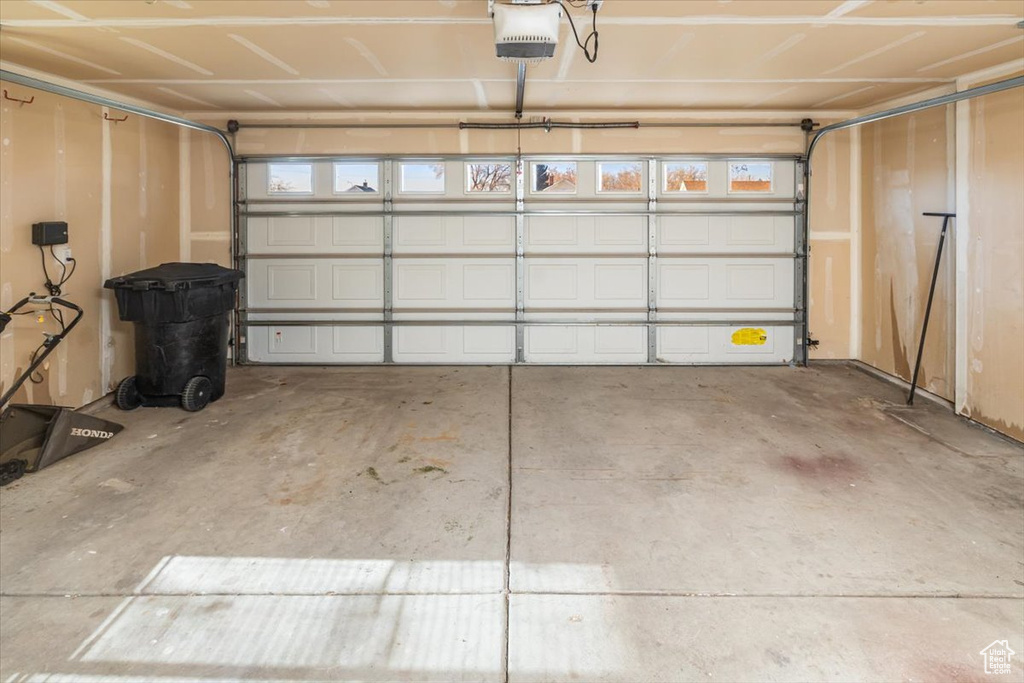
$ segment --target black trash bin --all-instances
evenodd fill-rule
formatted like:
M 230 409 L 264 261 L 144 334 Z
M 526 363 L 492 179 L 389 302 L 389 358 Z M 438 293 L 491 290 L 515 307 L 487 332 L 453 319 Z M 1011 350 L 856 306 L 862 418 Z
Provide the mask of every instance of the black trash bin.
M 242 272 L 211 264 L 187 263 L 167 263 L 160 266 L 107 280 L 104 287 L 115 291 L 121 320 L 134 322 L 136 375 L 121 381 L 116 393 L 116 403 L 121 409 L 131 410 L 140 406 L 180 406 L 189 411 L 198 411 L 224 394 L 230 321 L 239 280 L 244 276 Z

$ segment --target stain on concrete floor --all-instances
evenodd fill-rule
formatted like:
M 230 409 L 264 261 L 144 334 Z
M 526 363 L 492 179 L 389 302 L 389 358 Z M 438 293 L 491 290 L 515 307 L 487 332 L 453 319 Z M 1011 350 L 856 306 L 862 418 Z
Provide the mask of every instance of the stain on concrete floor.
M 928 404 L 902 410 L 899 390 L 847 366 L 796 368 L 538 368 L 344 368 L 240 368 L 230 373 L 228 397 L 195 416 L 164 409 L 113 415 L 128 428 L 107 446 L 80 454 L 4 489 L 0 501 L 0 666 L 4 677 L 64 673 L 70 681 L 91 675 L 322 680 L 596 680 L 983 680 L 978 651 L 998 636 L 1024 649 L 1024 451 Z

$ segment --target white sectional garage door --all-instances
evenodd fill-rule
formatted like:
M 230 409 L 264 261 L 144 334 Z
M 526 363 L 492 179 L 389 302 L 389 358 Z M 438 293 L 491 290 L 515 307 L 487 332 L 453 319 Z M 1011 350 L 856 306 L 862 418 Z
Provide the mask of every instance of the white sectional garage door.
M 239 259 L 245 270 L 238 352 L 247 362 L 279 364 L 457 363 L 776 364 L 804 361 L 805 220 L 801 187 L 802 161 L 794 157 L 636 157 L 408 158 L 247 158 L 240 164 Z

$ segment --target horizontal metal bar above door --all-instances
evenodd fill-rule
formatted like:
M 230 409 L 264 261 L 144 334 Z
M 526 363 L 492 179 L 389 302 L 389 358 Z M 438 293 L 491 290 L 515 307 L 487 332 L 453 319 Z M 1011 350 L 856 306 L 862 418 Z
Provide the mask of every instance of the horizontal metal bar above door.
M 658 256 L 662 258 L 683 259 L 768 259 L 797 258 L 803 255 L 793 252 L 724 252 L 720 253 L 680 252 L 659 252 Z M 254 253 L 241 255 L 242 260 L 293 259 L 339 260 L 358 259 L 380 259 L 384 257 L 382 253 L 306 253 Z M 504 252 L 477 253 L 471 252 L 455 252 L 391 253 L 392 260 L 411 259 L 444 259 L 465 260 L 488 259 L 507 259 L 516 258 L 516 253 L 512 250 Z M 596 259 L 647 258 L 649 254 L 645 251 L 628 252 L 527 252 L 521 256 L 528 259 Z
M 504 161 L 515 162 L 516 157 L 501 154 L 491 155 L 474 154 L 470 155 L 435 154 L 411 155 L 379 155 L 375 156 L 359 155 L 316 154 L 298 155 L 241 155 L 236 158 L 243 163 L 262 162 L 283 163 L 336 161 L 340 162 L 361 161 L 423 162 L 442 161 Z M 536 154 L 524 155 L 520 158 L 525 161 L 538 161 L 549 160 L 572 161 L 631 160 L 642 161 L 651 159 L 672 161 L 679 160 L 798 160 L 804 158 L 804 154 L 788 153 L 775 154 L 771 153 L 749 154 L 730 153 L 684 154 L 636 154 L 608 153 L 606 154 Z
M 308 327 L 358 326 L 493 326 L 514 327 L 518 324 L 529 326 L 619 327 L 626 326 L 646 327 L 650 325 L 661 327 L 690 327 L 697 326 L 720 327 L 744 327 L 789 326 L 797 324 L 797 320 L 699 320 L 649 321 L 645 319 L 607 320 L 602 319 L 585 321 L 575 320 L 453 320 L 447 319 L 425 320 L 393 320 L 389 321 L 377 320 L 313 320 L 307 321 L 247 319 L 245 324 L 252 327 Z
M 715 197 L 697 193 L 684 196 L 663 195 L 658 197 L 658 203 L 685 204 L 791 204 L 801 201 L 791 197 L 780 197 L 772 195 L 736 198 L 728 197 Z M 243 199 L 237 202 L 241 206 L 281 205 L 297 206 L 304 205 L 383 205 L 383 199 L 345 198 L 296 198 L 279 198 Z M 435 198 L 421 197 L 413 198 L 408 196 L 403 199 L 392 201 L 393 206 L 412 205 L 457 205 L 461 204 L 480 205 L 514 205 L 516 201 L 504 194 L 500 199 L 484 199 L 455 197 Z M 573 195 L 566 195 L 560 198 L 548 197 L 542 198 L 538 196 L 525 200 L 534 205 L 583 203 L 590 204 L 647 204 L 648 200 L 644 197 L 625 195 L 613 197 L 589 197 L 580 199 Z
M 239 216 L 247 218 L 260 217 L 380 217 L 386 216 L 401 217 L 430 217 L 434 216 L 471 217 L 479 217 L 553 216 L 569 217 L 578 216 L 657 216 L 800 216 L 800 211 L 765 211 L 761 210 L 745 211 L 660 211 L 637 210 L 633 211 L 538 210 L 527 210 L 519 212 L 513 210 L 493 211 L 399 211 L 393 212 L 375 211 L 327 212 L 297 212 L 293 211 L 239 212 Z

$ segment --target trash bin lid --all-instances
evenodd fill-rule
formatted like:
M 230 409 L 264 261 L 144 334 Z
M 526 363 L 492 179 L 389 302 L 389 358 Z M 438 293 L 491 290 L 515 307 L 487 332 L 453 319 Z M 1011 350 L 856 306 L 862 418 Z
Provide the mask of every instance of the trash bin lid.
M 241 271 L 227 268 L 211 263 L 184 263 L 177 262 L 163 264 L 159 266 L 112 278 L 103 283 L 106 289 L 126 288 L 136 290 L 147 290 L 151 289 L 174 290 L 216 286 L 229 283 L 236 282 L 245 276 Z

